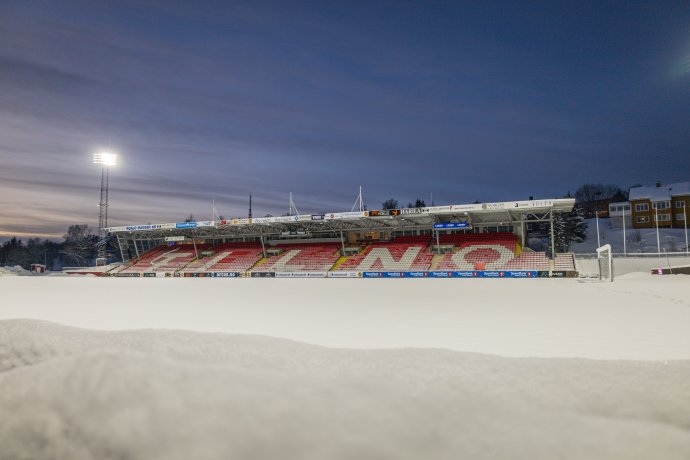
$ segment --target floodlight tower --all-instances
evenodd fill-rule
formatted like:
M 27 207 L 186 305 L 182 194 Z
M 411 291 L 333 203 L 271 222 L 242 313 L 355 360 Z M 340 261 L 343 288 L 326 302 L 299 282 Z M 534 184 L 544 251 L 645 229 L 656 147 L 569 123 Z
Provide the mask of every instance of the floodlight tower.
M 102 239 L 106 236 L 105 232 L 105 228 L 107 228 L 108 212 L 108 180 L 109 166 L 117 166 L 117 154 L 105 152 L 99 152 L 94 154 L 93 159 L 94 164 L 101 165 L 102 171 L 100 196 L 99 213 L 99 235 Z

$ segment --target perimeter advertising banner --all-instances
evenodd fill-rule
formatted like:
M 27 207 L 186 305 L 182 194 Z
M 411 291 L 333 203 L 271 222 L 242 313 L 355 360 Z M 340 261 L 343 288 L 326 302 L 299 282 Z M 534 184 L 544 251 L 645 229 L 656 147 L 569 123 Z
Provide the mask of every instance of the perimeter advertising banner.
M 236 278 L 242 275 L 238 272 L 186 272 L 182 274 L 185 277 L 202 277 L 209 278 L 207 277 L 222 278 Z
M 521 270 L 519 271 L 446 271 L 424 272 L 363 272 L 361 277 L 368 278 L 538 278 L 538 271 L 529 271 Z
M 361 278 L 362 276 L 362 272 L 350 271 L 334 271 L 330 272 L 327 272 L 327 277 L 332 278 Z
M 276 272 L 275 275 L 276 278 L 323 278 L 327 277 L 327 272 Z

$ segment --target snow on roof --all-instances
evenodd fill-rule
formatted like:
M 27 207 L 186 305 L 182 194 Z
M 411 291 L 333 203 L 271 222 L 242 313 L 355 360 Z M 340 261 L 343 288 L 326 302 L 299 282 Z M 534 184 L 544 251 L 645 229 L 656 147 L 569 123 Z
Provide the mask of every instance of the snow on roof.
M 629 197 L 630 201 L 644 199 L 648 199 L 653 202 L 670 200 L 672 196 L 690 195 L 690 182 L 682 182 L 673 184 L 663 185 L 656 187 L 639 187 L 631 188 L 629 192 Z

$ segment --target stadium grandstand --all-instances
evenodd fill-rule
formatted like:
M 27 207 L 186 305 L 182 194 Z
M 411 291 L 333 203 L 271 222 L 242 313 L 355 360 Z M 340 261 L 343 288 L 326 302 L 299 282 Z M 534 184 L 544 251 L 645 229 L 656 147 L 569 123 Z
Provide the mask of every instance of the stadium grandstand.
M 256 218 L 245 218 L 123 226 L 106 228 L 109 235 L 117 240 L 123 263 L 106 267 L 102 274 L 107 276 L 234 277 L 576 277 L 575 259 L 571 253 L 557 253 L 553 244 L 553 219 L 556 214 L 571 212 L 575 199 L 549 199 L 381 210 L 358 211 Z M 549 223 L 552 244 L 549 252 L 535 252 L 527 246 L 527 226 L 535 222 Z

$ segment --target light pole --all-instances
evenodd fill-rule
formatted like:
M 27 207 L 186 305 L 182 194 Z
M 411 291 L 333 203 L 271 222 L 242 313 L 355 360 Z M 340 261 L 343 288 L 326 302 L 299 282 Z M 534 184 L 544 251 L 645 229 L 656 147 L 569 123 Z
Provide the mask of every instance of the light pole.
M 601 247 L 600 238 L 599 225 L 598 212 L 600 211 L 596 210 L 595 213 L 596 224 L 597 236 L 597 247 Z
M 624 257 L 627 257 L 626 238 L 626 233 L 625 212 L 625 204 L 623 204 L 622 209 L 622 214 L 623 234 L 623 241 Z
M 685 206 L 685 200 L 683 203 L 683 223 L 685 226 L 685 255 L 687 256 L 690 249 L 689 247 L 688 249 L 688 217 L 685 213 L 685 208 L 688 206 Z
M 660 250 L 659 227 L 658 220 L 658 207 L 656 202 L 653 204 L 655 212 L 656 233 L 657 241 L 658 251 L 659 259 L 661 255 Z
M 93 163 L 101 166 L 102 171 L 99 210 L 99 236 L 101 240 L 106 236 L 106 229 L 108 225 L 108 186 L 109 166 L 117 166 L 117 154 L 106 152 L 98 152 L 93 154 Z M 100 244 L 98 251 L 98 259 L 104 259 L 106 249 L 105 244 Z

